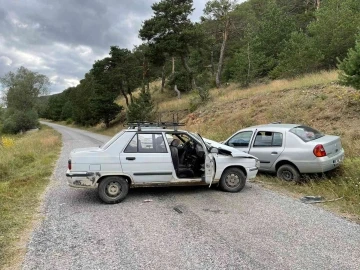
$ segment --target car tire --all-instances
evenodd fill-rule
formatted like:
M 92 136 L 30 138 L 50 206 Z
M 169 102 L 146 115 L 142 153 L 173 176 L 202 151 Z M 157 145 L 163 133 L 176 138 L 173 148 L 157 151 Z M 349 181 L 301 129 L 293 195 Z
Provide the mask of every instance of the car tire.
M 229 168 L 224 171 L 222 175 L 219 183 L 219 187 L 224 191 L 229 192 L 233 192 L 233 193 L 241 191 L 244 187 L 246 182 L 246 177 L 242 170 L 241 170 L 237 168 Z
M 111 176 L 112 177 L 107 177 L 99 183 L 98 192 L 99 196 L 102 201 L 108 204 L 115 204 L 120 202 L 125 199 L 128 193 L 129 189 L 129 185 L 127 181 L 123 177 Z
M 300 174 L 296 167 L 292 166 L 294 165 L 287 164 L 283 164 L 285 165 L 280 166 L 277 171 L 277 177 L 282 180 L 288 182 L 299 182 L 300 180 Z

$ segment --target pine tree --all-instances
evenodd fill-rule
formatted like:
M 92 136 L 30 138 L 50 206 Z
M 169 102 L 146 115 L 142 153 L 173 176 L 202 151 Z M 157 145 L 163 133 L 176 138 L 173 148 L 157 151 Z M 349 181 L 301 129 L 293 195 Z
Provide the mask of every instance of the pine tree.
M 150 92 L 146 91 L 141 91 L 141 92 L 138 98 L 134 98 L 134 102 L 130 104 L 127 111 L 127 120 L 128 122 L 141 121 L 153 121 L 155 118 L 155 106 L 152 100 Z
M 355 48 L 350 48 L 347 55 L 343 61 L 339 63 L 338 67 L 339 67 L 340 70 L 339 77 L 341 83 L 348 86 L 351 86 L 359 90 L 360 90 L 360 32 L 357 36 Z

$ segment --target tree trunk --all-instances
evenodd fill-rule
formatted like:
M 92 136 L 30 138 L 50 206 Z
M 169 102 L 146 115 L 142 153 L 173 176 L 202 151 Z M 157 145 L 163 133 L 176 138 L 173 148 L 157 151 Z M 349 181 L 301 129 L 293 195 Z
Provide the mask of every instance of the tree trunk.
M 248 48 L 247 52 L 248 56 L 248 69 L 247 80 L 246 84 L 249 85 L 250 81 L 250 75 L 251 65 L 250 50 L 250 44 L 248 41 Z
M 121 82 L 120 85 L 120 90 L 125 99 L 127 107 L 129 106 L 129 101 L 127 95 L 124 90 L 123 87 L 123 82 Z
M 146 58 L 144 55 L 143 62 L 143 71 L 142 86 L 142 91 L 145 92 L 146 81 L 147 75 L 147 63 Z
M 106 128 L 109 128 L 110 126 L 110 122 L 108 118 L 106 117 L 104 120 L 104 122 L 106 126 Z
M 187 72 L 190 78 L 192 86 L 192 89 L 196 89 L 196 83 L 194 78 L 193 77 L 193 73 L 190 67 L 188 66 L 185 56 L 181 56 L 181 59 L 183 66 Z
M 212 47 L 211 54 L 211 67 L 212 77 L 215 77 L 215 72 L 214 57 L 214 51 Z
M 318 10 L 320 8 L 321 0 L 316 0 L 316 9 Z
M 165 85 L 165 78 L 166 80 L 165 75 L 165 63 L 162 68 L 162 77 L 161 88 L 160 92 L 163 93 Z
M 133 103 L 133 96 L 130 88 L 128 86 L 128 95 L 129 93 L 131 103 Z
M 178 99 L 181 99 L 181 93 L 178 89 L 176 84 L 174 87 L 174 90 L 177 94 Z
M 175 59 L 176 58 L 172 57 L 172 74 L 176 73 L 175 72 Z
M 217 88 L 220 88 L 221 84 L 221 77 L 222 69 L 224 58 L 225 51 L 227 39 L 228 39 L 228 35 L 230 23 L 228 20 L 225 25 L 223 36 L 223 40 L 220 52 L 218 67 L 216 75 L 216 84 Z

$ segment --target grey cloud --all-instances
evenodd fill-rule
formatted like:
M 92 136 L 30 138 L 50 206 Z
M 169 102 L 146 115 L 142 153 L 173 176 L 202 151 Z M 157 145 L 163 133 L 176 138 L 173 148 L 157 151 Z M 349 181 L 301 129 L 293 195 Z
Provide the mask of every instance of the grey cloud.
M 100 59 L 108 53 L 110 46 L 115 45 L 132 49 L 134 45 L 139 44 L 138 33 L 142 22 L 152 15 L 151 5 L 156 0 L 63 0 L 59 1 L 37 0 L 18 1 L 0 0 L 0 57 L 12 60 L 11 64 L 7 61 L 0 61 L 0 76 L 11 70 L 13 71 L 21 65 L 46 75 L 52 78 L 57 78 L 52 87 L 52 92 L 58 92 L 72 85 L 75 80 L 80 80 L 91 67 L 95 60 Z M 206 0 L 194 0 L 195 11 L 192 19 L 197 19 L 202 13 Z

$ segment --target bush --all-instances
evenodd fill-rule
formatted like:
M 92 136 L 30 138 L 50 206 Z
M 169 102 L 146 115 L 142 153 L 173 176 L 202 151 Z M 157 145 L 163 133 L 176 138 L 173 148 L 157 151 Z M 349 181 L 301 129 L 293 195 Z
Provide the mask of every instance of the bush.
M 30 129 L 37 128 L 35 127 L 39 126 L 37 113 L 33 110 L 25 111 L 9 110 L 5 115 L 2 130 L 3 133 L 14 134 L 21 132 L 21 131 L 24 132 Z
M 134 100 L 129 106 L 127 112 L 127 120 L 128 122 L 141 121 L 151 121 L 155 120 L 155 107 L 153 102 L 151 96 L 150 92 L 142 91 L 139 96 L 138 98 L 134 98 Z

